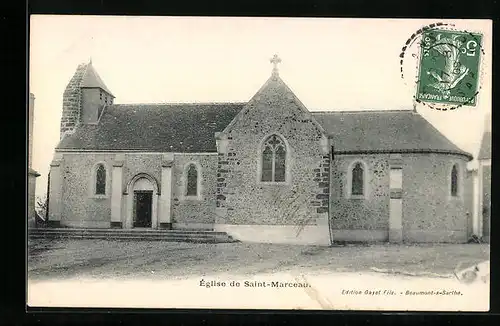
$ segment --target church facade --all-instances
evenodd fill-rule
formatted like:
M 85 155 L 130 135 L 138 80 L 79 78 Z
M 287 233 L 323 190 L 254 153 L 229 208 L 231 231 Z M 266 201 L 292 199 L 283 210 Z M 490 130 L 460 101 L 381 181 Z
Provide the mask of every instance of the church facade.
M 205 229 L 222 231 L 241 241 L 330 245 L 333 241 L 467 242 L 468 216 L 464 202 L 466 164 L 473 157 L 457 147 L 414 110 L 310 112 L 283 81 L 275 66 L 270 77 L 247 103 L 152 104 L 114 104 L 114 98 L 90 62 L 79 66 L 64 92 L 60 140 L 51 164 L 49 188 L 49 224 L 63 227 L 102 228 Z

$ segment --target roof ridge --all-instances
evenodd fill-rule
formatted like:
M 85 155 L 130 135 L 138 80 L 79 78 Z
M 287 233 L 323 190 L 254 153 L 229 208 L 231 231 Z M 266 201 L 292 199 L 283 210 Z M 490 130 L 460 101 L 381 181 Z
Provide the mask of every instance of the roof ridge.
M 241 101 L 243 102 L 168 102 L 146 103 L 115 103 L 110 106 L 144 106 L 163 105 L 173 105 L 171 106 L 178 105 L 218 105 L 239 104 L 244 105 L 248 103 L 246 102 Z
M 345 113 L 349 114 L 353 113 L 389 113 L 400 112 L 411 113 L 415 112 L 411 109 L 390 109 L 388 110 L 377 109 L 373 110 L 343 110 L 335 111 L 331 110 L 327 111 L 309 111 L 313 114 L 332 114 Z
M 78 86 L 79 88 L 83 88 L 85 77 L 86 73 L 87 75 L 88 68 L 88 64 L 81 64 L 78 69 L 82 69 L 81 77 L 79 81 Z

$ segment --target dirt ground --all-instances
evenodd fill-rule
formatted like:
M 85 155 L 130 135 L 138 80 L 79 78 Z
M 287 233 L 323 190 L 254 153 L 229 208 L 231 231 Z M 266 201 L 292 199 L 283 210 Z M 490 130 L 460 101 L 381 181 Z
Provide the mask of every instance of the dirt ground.
M 103 278 L 159 278 L 179 279 L 195 276 L 207 276 L 222 273 L 228 273 L 242 275 L 295 271 L 313 273 L 375 271 L 411 275 L 450 276 L 459 265 L 466 267 L 489 259 L 490 245 L 482 244 L 460 244 L 408 245 L 379 244 L 367 245 L 350 245 L 330 247 L 240 243 L 208 244 L 201 244 L 174 242 L 166 242 L 95 240 L 53 240 L 37 239 L 28 241 L 28 277 L 33 280 L 50 279 L 62 279 L 78 277 Z

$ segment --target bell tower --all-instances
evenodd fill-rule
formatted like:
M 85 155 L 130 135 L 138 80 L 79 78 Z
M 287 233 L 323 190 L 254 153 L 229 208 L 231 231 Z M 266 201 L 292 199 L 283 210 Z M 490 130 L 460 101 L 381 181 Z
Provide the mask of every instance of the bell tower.
M 93 66 L 91 60 L 86 64 L 80 64 L 77 68 L 66 88 L 63 95 L 63 109 L 60 126 L 60 140 L 66 135 L 74 132 L 79 124 L 97 124 L 103 111 L 107 105 L 112 105 L 115 97 L 106 86 Z

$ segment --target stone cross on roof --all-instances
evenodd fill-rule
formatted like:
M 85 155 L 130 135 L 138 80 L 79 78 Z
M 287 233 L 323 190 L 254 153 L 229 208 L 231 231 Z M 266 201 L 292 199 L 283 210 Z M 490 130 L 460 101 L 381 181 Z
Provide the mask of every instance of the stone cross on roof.
M 278 64 L 281 63 L 281 59 L 279 58 L 277 54 L 275 54 L 270 60 L 270 61 L 273 65 L 273 75 L 277 75 L 278 73 Z

